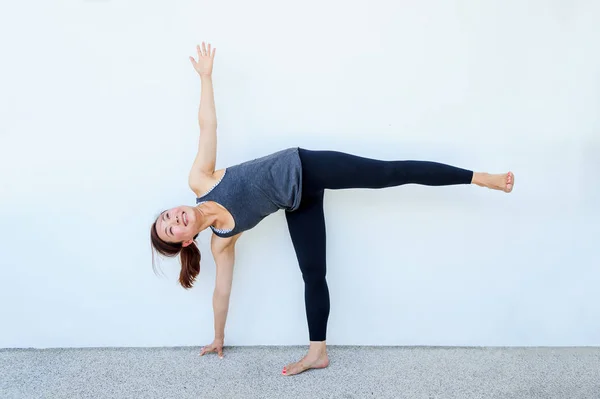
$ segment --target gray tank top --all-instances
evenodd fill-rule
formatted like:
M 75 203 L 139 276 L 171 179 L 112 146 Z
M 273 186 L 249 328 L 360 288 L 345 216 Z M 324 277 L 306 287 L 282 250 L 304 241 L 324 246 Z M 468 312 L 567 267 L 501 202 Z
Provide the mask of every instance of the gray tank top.
M 229 237 L 254 227 L 265 217 L 281 209 L 292 211 L 297 209 L 301 201 L 302 189 L 302 167 L 298 147 L 292 147 L 226 168 L 223 176 L 214 186 L 201 196 L 196 198 L 196 203 L 200 204 L 207 201 L 213 201 L 225 207 L 231 214 L 235 222 L 235 227 L 230 230 L 217 229 L 211 226 L 212 232 L 221 237 Z

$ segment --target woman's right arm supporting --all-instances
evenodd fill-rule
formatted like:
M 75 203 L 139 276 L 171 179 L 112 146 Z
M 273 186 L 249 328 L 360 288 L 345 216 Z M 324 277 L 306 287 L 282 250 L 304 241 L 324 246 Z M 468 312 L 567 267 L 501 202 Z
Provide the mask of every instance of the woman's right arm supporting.
M 211 244 L 211 249 L 216 265 L 216 279 L 213 297 L 214 321 L 215 339 L 223 340 L 226 321 L 229 305 L 229 301 L 232 287 L 233 271 L 235 259 L 235 244 L 241 235 L 241 233 L 229 238 L 222 238 L 217 236 L 213 233 Z
M 217 352 L 219 357 L 223 358 L 224 333 L 228 310 L 232 284 L 234 263 L 235 259 L 235 243 L 242 233 L 230 238 L 223 238 L 216 236 L 213 232 L 211 244 L 211 249 L 216 265 L 216 281 L 213 296 L 214 324 L 215 337 L 212 343 L 202 348 L 201 355 L 211 352 Z
M 215 339 L 224 340 L 224 332 L 229 305 L 229 301 L 231 292 L 235 254 L 235 246 L 232 245 L 214 256 L 216 267 L 216 281 L 213 296 L 214 321 Z

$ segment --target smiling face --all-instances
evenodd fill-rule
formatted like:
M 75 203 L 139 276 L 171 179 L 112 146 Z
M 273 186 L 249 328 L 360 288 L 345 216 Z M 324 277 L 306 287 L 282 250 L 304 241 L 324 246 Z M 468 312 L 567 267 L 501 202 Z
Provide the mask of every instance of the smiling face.
M 169 209 L 161 213 L 156 220 L 156 228 L 159 238 L 166 242 L 179 243 L 193 240 L 194 236 L 198 234 L 202 221 L 202 216 L 197 208 L 188 206 L 180 206 L 178 207 Z

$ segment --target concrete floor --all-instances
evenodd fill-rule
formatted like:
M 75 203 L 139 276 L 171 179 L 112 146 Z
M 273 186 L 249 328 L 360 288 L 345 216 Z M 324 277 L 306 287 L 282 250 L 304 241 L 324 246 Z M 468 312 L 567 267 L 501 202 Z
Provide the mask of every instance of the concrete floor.
M 200 348 L 110 348 L 88 349 L 0 349 L 0 397 L 4 399 L 23 398 L 244 398 L 408 398 L 438 399 L 499 398 L 589 399 L 600 398 L 600 348 L 487 348 L 423 347 L 364 347 L 330 346 L 330 367 L 323 370 L 312 370 L 293 377 L 281 376 L 281 369 L 287 363 L 298 360 L 304 355 L 306 347 L 225 347 L 225 359 L 220 359 L 214 354 L 198 357 Z

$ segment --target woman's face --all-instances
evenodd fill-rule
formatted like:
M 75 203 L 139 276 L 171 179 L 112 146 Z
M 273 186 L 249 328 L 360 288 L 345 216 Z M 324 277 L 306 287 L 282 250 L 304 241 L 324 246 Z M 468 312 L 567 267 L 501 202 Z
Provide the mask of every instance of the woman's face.
M 174 243 L 184 242 L 189 240 L 193 240 L 194 236 L 199 232 L 202 224 L 202 215 L 197 208 L 188 206 L 177 206 L 179 207 L 169 209 L 161 213 L 157 218 L 156 225 L 158 236 L 164 241 Z

